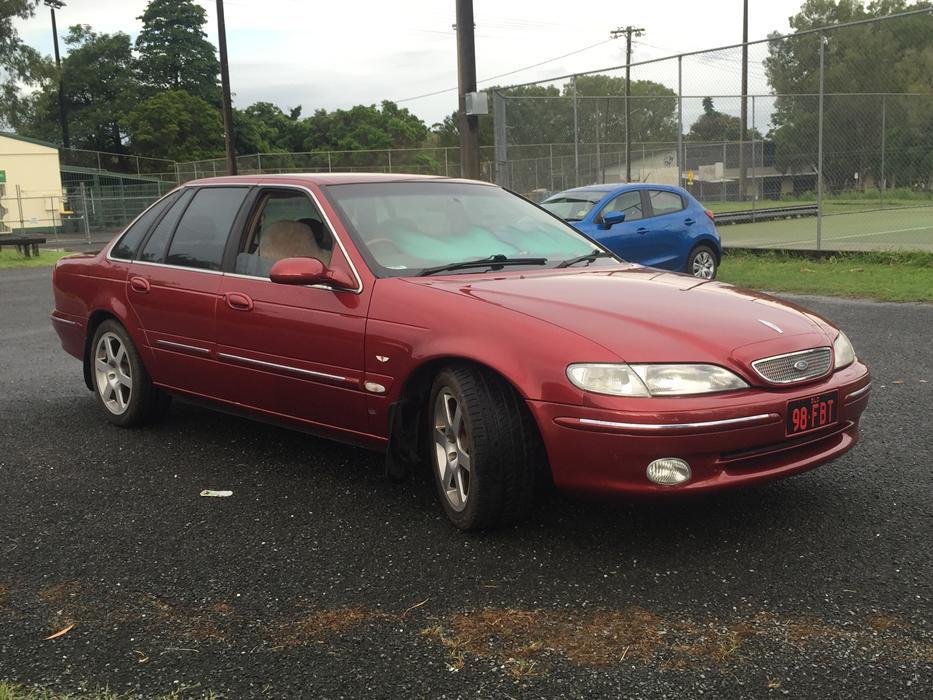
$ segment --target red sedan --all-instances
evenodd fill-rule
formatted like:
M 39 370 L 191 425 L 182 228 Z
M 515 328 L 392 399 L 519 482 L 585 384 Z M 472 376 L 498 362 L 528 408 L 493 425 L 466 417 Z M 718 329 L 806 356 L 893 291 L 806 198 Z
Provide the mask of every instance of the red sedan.
M 528 512 L 539 481 L 551 479 L 561 489 L 594 494 L 670 494 L 719 489 L 788 476 L 823 464 L 853 447 L 870 389 L 869 373 L 844 334 L 817 315 L 762 294 L 623 262 L 548 212 L 491 184 L 431 177 L 332 174 L 219 178 L 187 183 L 154 204 L 100 253 L 64 257 L 54 270 L 55 309 L 51 318 L 66 351 L 83 361 L 84 377 L 110 422 L 126 427 L 157 419 L 174 395 L 386 452 L 388 474 L 399 476 L 415 463 L 430 463 L 444 510 L 458 528 L 473 529 L 514 522 Z

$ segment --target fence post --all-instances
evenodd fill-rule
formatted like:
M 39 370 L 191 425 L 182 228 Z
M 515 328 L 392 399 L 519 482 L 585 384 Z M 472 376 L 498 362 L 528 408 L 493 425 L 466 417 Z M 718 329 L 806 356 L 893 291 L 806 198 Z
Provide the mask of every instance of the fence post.
M 23 212 L 21 186 L 18 183 L 16 186 L 16 194 L 20 226 L 20 233 L 25 233 L 25 225 Z
M 579 186 L 579 149 L 578 126 L 578 116 L 576 78 L 576 74 L 572 78 L 572 96 L 573 118 L 574 157 L 574 187 Z
M 508 153 L 507 140 L 508 136 L 506 102 L 504 97 L 497 91 L 493 91 L 493 117 L 494 139 L 494 155 L 496 163 L 495 174 L 495 182 L 501 186 L 506 187 L 511 187 L 508 176 Z
M 823 207 L 823 130 L 824 108 L 824 78 L 825 46 L 827 39 L 822 31 L 818 35 L 820 43 L 819 58 L 819 94 L 818 117 L 818 152 L 817 175 L 817 212 L 816 249 L 821 250 L 821 242 Z
M 598 98 L 594 101 L 596 106 L 595 111 L 595 143 L 596 169 L 599 182 L 603 182 L 601 162 L 600 141 L 600 112 L 598 106 Z
M 886 95 L 882 95 L 882 107 L 881 130 L 881 174 L 880 182 L 881 186 L 880 191 L 880 208 L 884 210 L 884 198 L 886 187 L 885 158 L 886 136 Z
M 328 173 L 332 172 L 332 170 L 331 151 L 327 153 L 328 169 Z
M 446 147 L 443 149 L 444 155 L 444 165 L 445 177 L 449 177 L 449 169 L 448 154 L 448 150 Z
M 89 245 L 91 243 L 90 228 L 88 217 L 88 212 L 85 183 L 83 181 L 79 183 L 82 205 L 82 210 L 86 241 Z
M 257 164 L 258 174 L 263 174 L 263 172 L 261 160 L 261 153 L 257 153 Z
M 726 201 L 726 179 L 725 174 L 726 170 L 727 148 L 727 143 L 724 139 L 723 144 L 722 169 L 722 175 L 720 180 L 721 190 L 721 198 L 723 202 Z
M 388 165 L 388 172 L 392 174 L 392 167 L 391 150 L 387 149 Z
M 678 172 L 678 177 L 677 186 L 682 186 L 683 182 L 683 170 L 685 155 L 683 148 L 683 128 L 682 105 L 682 56 L 678 56 L 678 132 L 677 136 L 678 140 L 678 150 L 677 154 Z
M 752 129 L 751 142 L 751 176 L 754 194 L 752 200 L 752 222 L 755 223 L 755 216 L 756 204 L 759 194 L 758 187 L 758 183 L 755 177 L 756 154 L 755 127 L 755 96 L 751 95 L 751 102 Z

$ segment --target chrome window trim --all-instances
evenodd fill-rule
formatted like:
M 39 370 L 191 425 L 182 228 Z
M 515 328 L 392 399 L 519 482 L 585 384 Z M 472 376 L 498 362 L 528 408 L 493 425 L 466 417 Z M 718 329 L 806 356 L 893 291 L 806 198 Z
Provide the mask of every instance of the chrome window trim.
M 343 376 L 308 370 L 288 365 L 284 365 L 256 359 L 221 352 L 216 356 L 221 359 L 259 367 L 277 369 L 321 379 L 326 379 L 346 383 L 355 383 L 353 380 Z
M 761 358 L 751 362 L 752 367 L 760 378 L 771 384 L 782 385 L 800 383 L 806 381 L 812 381 L 827 376 L 834 371 L 833 363 L 834 359 L 834 354 L 831 346 L 818 346 L 813 348 Z M 829 369 L 822 374 L 803 378 L 793 378 L 789 380 L 777 381 L 768 378 L 758 369 L 757 365 L 763 362 L 778 360 L 785 358 L 812 353 L 816 351 L 825 349 L 830 351 L 830 362 Z
M 64 323 L 65 324 L 75 326 L 80 325 L 75 321 L 69 320 L 64 318 L 58 317 L 50 313 L 50 319 L 54 322 Z
M 155 344 L 166 347 L 192 351 L 201 355 L 209 355 L 210 351 L 209 349 L 161 339 L 157 339 Z
M 577 419 L 579 424 L 613 428 L 643 430 L 681 430 L 696 429 L 757 422 L 779 418 L 778 414 L 771 413 L 744 417 L 691 423 L 679 423 L 657 424 L 616 422 L 582 418 Z
M 343 254 L 352 271 L 357 283 L 356 287 L 352 289 L 340 289 L 325 285 L 314 285 L 309 287 L 327 289 L 336 292 L 350 292 L 356 294 L 362 294 L 364 287 L 361 277 L 341 238 L 337 233 L 330 218 L 321 205 L 320 201 L 313 191 L 305 185 L 295 184 L 268 183 L 248 181 L 233 183 L 224 183 L 193 185 L 184 184 L 163 196 L 167 196 L 178 189 L 212 187 L 254 187 L 287 189 L 304 191 L 312 200 L 320 213 Z M 167 264 L 117 258 L 111 256 L 112 249 L 118 240 L 122 237 L 122 233 L 110 245 L 107 250 L 106 259 L 113 262 L 131 263 L 191 271 L 226 275 L 258 280 L 262 280 L 272 283 L 268 278 L 196 268 Z M 135 219 L 122 230 L 124 231 L 137 220 Z M 146 209 L 156 204 L 160 198 Z M 137 218 L 141 217 L 145 210 Z

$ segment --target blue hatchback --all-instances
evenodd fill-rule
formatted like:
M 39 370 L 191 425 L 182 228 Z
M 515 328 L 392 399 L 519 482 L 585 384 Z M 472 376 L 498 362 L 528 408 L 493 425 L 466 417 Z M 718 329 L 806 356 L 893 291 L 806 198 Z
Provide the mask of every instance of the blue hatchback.
M 706 209 L 689 193 L 677 186 L 635 183 L 631 184 L 599 184 L 567 190 L 549 197 L 541 203 L 544 208 L 563 219 L 625 260 L 649 266 L 688 273 L 703 279 L 714 279 L 722 256 L 721 240 L 715 226 L 713 213 Z

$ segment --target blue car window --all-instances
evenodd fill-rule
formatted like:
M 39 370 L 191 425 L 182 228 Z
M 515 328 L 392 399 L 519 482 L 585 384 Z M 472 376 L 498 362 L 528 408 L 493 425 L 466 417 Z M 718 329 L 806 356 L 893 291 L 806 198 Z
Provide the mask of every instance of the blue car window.
M 685 209 L 683 200 L 680 195 L 667 191 L 649 190 L 649 197 L 651 202 L 653 214 L 658 215 L 670 214 Z
M 601 213 L 601 217 L 605 217 L 607 214 L 617 212 L 624 213 L 626 222 L 642 219 L 644 215 L 642 205 L 640 191 L 636 190 L 623 193 L 612 200 L 604 207 Z

